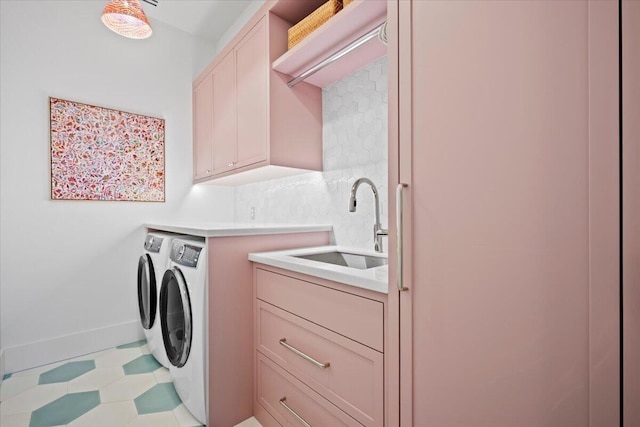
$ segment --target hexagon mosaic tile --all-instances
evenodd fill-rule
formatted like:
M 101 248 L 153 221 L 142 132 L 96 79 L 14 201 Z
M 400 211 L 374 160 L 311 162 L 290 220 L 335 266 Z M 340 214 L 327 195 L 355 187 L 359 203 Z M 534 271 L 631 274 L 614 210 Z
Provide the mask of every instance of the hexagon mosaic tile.
M 146 345 L 146 340 L 142 340 L 138 341 L 122 345 L 116 347 L 116 349 L 138 348 L 143 346 Z
M 383 228 L 388 228 L 387 115 L 388 108 L 387 60 L 385 56 L 351 75 L 323 89 L 323 172 L 316 172 L 236 187 L 235 220 L 242 222 L 251 222 L 250 213 L 251 207 L 255 207 L 255 223 L 328 223 L 334 226 L 334 237 L 337 244 L 373 250 L 374 201 L 371 190 L 365 185 L 357 191 L 358 205 L 356 213 L 349 213 L 348 205 L 351 186 L 357 178 L 366 177 L 373 181 L 379 192 L 381 208 L 381 220 Z M 382 243 L 387 252 L 387 238 Z
M 123 368 L 126 375 L 130 375 L 146 373 L 150 373 L 155 371 L 159 369 L 162 365 L 157 361 L 153 355 L 147 354 L 139 357 L 123 365 Z
M 169 371 L 158 363 L 149 352 L 145 340 L 98 352 L 26 371 L 4 375 L 0 388 L 0 427 L 46 427 L 59 426 L 82 427 L 108 427 L 159 426 L 182 427 L 201 426 L 182 403 L 174 388 Z M 243 427 L 261 427 L 252 417 L 240 425 Z
M 171 411 L 181 404 L 181 400 L 177 394 L 172 383 L 162 383 L 156 385 L 138 397 L 134 401 L 139 414 L 145 414 L 159 412 Z
M 41 427 L 65 425 L 88 412 L 100 404 L 99 391 L 90 391 L 87 392 L 67 394 L 43 406 L 32 412 L 29 427 Z
M 95 369 L 95 363 L 92 359 L 87 361 L 80 361 L 70 362 L 43 373 L 40 376 L 38 385 L 62 382 L 68 382 L 94 369 Z

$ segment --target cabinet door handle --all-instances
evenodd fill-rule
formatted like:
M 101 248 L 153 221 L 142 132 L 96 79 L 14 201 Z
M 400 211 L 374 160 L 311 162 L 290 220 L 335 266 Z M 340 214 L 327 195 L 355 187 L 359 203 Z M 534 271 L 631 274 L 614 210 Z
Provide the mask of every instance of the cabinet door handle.
M 409 288 L 404 287 L 403 278 L 403 271 L 404 267 L 403 262 L 403 190 L 408 187 L 408 184 L 400 183 L 396 189 L 396 210 L 397 232 L 397 287 L 399 291 L 405 291 Z
M 290 345 L 286 342 L 286 338 L 282 338 L 279 342 L 280 344 L 297 355 L 308 361 L 314 365 L 319 368 L 324 369 L 330 366 L 330 362 L 322 363 L 308 355 Z
M 279 400 L 280 405 L 282 406 L 292 415 L 299 421 L 299 423 L 306 427 L 312 427 L 312 426 L 291 408 L 286 404 L 286 397 L 284 397 Z

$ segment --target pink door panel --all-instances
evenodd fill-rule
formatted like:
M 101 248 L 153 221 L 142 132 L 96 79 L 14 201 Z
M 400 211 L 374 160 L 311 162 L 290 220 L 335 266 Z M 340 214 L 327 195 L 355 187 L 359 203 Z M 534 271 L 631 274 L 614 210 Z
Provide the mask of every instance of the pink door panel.
M 624 371 L 624 426 L 640 426 L 640 271 L 640 118 L 640 2 L 631 0 L 622 0 L 622 19 L 623 131 L 623 295 Z
M 599 7 L 616 8 L 616 2 L 558 1 L 551 2 L 419 1 L 399 1 L 400 39 L 399 94 L 400 181 L 408 183 L 405 220 L 409 221 L 404 249 L 408 291 L 400 292 L 401 340 L 401 426 L 539 426 L 578 427 L 596 424 L 593 411 L 617 410 L 609 401 L 600 406 L 590 373 L 599 369 L 590 358 L 591 329 L 616 318 L 616 311 L 603 307 L 601 299 L 589 300 L 594 290 L 607 292 L 607 301 L 613 301 L 605 282 L 616 283 L 616 253 L 594 262 L 598 244 L 610 245 L 612 240 L 593 224 L 597 212 L 609 227 L 612 211 L 591 209 L 590 200 L 601 200 L 600 186 L 592 184 L 594 169 L 615 173 L 615 163 L 603 165 L 593 153 L 611 153 L 617 123 L 592 117 L 600 102 L 609 102 L 611 91 L 597 97 L 596 85 L 614 92 L 617 85 L 606 67 L 591 76 L 589 61 L 598 51 L 593 38 L 599 31 L 616 31 L 615 21 L 599 23 L 593 19 Z M 600 132 L 589 126 L 596 122 L 614 130 L 614 137 L 599 139 Z M 614 334 L 608 346 L 615 362 L 617 348 Z M 605 360 L 608 372 L 617 376 L 616 365 Z
M 233 53 L 229 53 L 218 65 L 213 71 L 213 145 L 214 173 L 218 173 L 223 172 L 232 168 L 235 161 L 236 139 L 236 112 L 235 79 L 233 57 Z
M 269 132 L 268 119 L 268 84 L 269 66 L 267 52 L 266 24 L 264 17 L 239 43 L 235 49 L 235 64 L 237 83 L 237 167 L 244 166 L 267 159 L 267 148 Z
M 213 171 L 212 134 L 213 106 L 213 80 L 211 76 L 207 76 L 199 85 L 194 88 L 193 95 L 193 111 L 194 117 L 193 121 L 194 149 L 194 179 L 202 178 L 210 175 Z

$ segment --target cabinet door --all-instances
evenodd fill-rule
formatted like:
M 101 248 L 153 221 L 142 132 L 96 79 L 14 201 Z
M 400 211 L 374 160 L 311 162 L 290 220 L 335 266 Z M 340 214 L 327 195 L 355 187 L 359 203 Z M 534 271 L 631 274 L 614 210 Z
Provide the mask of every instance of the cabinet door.
M 622 12 L 622 91 L 623 134 L 622 138 L 623 204 L 623 301 L 623 332 L 624 400 L 623 404 L 624 426 L 640 426 L 640 363 L 640 275 L 640 202 L 640 119 L 640 36 L 640 1 L 625 0 L 621 2 Z
M 213 71 L 213 118 L 212 122 L 213 142 L 213 173 L 216 174 L 232 169 L 235 163 L 236 145 L 236 114 L 235 79 L 233 56 L 233 52 L 229 52 L 216 67 Z
M 558 1 L 552 2 L 428 1 L 399 1 L 399 84 L 391 84 L 399 93 L 399 180 L 408 184 L 404 192 L 405 291 L 400 292 L 401 426 L 466 426 L 610 426 L 618 422 L 618 398 L 619 364 L 617 294 L 618 290 L 617 183 L 617 2 Z
M 194 180 L 204 178 L 212 174 L 213 170 L 212 137 L 213 97 L 213 79 L 210 74 L 196 86 L 193 91 L 193 130 L 194 140 L 193 149 L 194 165 L 193 176 Z
M 268 128 L 268 82 L 269 66 L 267 52 L 267 39 L 265 18 L 263 18 L 255 26 L 240 42 L 235 49 L 235 62 L 237 81 L 237 168 L 262 161 L 267 159 Z

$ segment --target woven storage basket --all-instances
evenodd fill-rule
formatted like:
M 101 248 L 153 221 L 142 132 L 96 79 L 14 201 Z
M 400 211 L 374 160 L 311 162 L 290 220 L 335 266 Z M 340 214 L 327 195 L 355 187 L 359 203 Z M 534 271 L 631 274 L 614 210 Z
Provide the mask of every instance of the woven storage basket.
M 301 41 L 319 27 L 336 14 L 343 8 L 343 4 L 342 0 L 329 0 L 297 24 L 292 27 L 288 31 L 288 49 L 290 49 Z
M 343 7 L 345 7 L 349 4 L 353 2 L 353 0 L 343 0 Z

